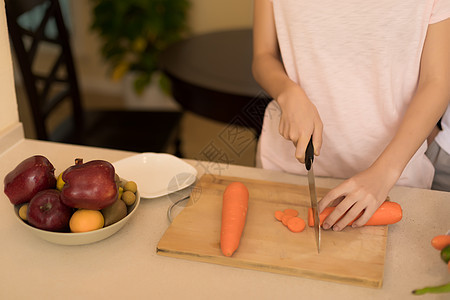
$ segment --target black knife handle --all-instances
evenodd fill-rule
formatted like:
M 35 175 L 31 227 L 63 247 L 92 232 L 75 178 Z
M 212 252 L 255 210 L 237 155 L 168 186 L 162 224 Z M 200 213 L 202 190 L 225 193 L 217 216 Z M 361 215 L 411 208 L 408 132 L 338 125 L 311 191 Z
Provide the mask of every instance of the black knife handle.
M 314 158 L 314 149 L 312 141 L 312 137 L 311 137 L 306 149 L 305 156 L 305 165 L 307 170 L 309 171 L 313 162 Z

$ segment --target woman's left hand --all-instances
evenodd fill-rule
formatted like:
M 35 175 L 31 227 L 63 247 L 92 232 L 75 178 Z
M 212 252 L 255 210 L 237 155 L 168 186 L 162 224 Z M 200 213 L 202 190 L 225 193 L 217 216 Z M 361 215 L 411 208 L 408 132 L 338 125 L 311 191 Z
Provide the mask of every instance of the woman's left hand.
M 384 171 L 375 167 L 371 167 L 366 170 L 348 179 L 330 191 L 319 203 L 319 213 L 328 206 L 336 206 L 335 210 L 324 220 L 323 229 L 327 229 L 331 228 L 335 231 L 339 231 L 345 228 L 350 222 L 354 220 L 352 227 L 359 227 L 365 225 L 381 204 L 385 201 L 390 190 L 397 180 L 390 179 Z

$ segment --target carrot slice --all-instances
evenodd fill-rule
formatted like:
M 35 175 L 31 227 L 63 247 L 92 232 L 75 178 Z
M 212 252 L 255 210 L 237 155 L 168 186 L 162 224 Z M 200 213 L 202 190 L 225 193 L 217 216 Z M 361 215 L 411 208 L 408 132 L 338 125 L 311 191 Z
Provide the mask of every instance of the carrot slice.
M 402 218 L 402 210 L 401 206 L 397 203 L 389 201 L 385 201 L 375 212 L 365 225 L 365 226 L 378 225 L 386 225 L 393 224 L 399 222 Z M 319 216 L 320 224 L 321 225 L 326 217 L 336 208 L 334 207 L 326 207 Z M 309 208 L 308 215 L 308 226 L 314 226 L 314 221 L 311 208 Z M 353 220 L 347 225 L 350 225 L 355 221 Z M 360 217 L 358 216 L 355 220 Z
M 431 244 L 435 249 L 440 250 L 444 249 L 447 245 L 450 245 L 450 235 L 437 235 L 439 236 L 435 236 L 431 241 Z
M 283 225 L 287 226 L 287 223 L 289 219 L 293 218 L 294 217 L 289 215 L 285 215 L 282 217 L 282 221 Z
M 283 218 L 284 214 L 282 211 L 275 211 L 275 215 L 274 213 L 276 219 L 279 221 L 282 221 L 282 216 Z
M 306 224 L 304 220 L 298 217 L 291 217 L 287 222 L 287 226 L 289 230 L 296 233 L 304 230 L 306 226 Z
M 289 215 L 294 217 L 298 216 L 298 211 L 294 209 L 288 208 L 284 210 L 284 214 Z

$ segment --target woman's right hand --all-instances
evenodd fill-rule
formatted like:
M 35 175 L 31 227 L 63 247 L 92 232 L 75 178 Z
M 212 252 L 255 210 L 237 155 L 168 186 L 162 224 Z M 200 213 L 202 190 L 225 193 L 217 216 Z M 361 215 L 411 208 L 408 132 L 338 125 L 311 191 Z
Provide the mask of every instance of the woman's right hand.
M 291 84 L 280 93 L 276 99 L 281 109 L 281 117 L 279 127 L 279 132 L 284 138 L 293 142 L 296 148 L 295 156 L 301 163 L 305 163 L 305 151 L 311 137 L 312 135 L 314 150 L 314 155 L 319 156 L 322 143 L 322 138 L 323 124 L 316 107 L 309 99 L 301 87 L 292 82 Z

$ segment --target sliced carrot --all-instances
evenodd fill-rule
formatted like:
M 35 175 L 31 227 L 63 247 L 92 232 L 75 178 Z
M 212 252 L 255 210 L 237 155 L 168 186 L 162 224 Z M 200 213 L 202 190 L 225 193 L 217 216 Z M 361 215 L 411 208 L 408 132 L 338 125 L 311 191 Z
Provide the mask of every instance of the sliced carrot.
M 282 216 L 283 218 L 284 214 L 282 211 L 275 211 L 274 215 L 275 217 L 278 221 L 282 221 Z
M 333 207 L 326 207 L 319 215 L 320 225 L 322 225 L 324 220 L 335 208 Z M 310 227 L 314 226 L 314 220 L 313 215 L 312 208 L 309 208 L 308 213 L 308 224 Z
M 291 217 L 287 222 L 287 226 L 289 230 L 296 233 L 304 230 L 306 226 L 306 224 L 304 220 L 298 217 Z
M 288 208 L 284 210 L 284 212 L 283 210 L 284 214 L 289 215 L 294 217 L 298 216 L 298 211 L 294 209 Z
M 245 224 L 248 206 L 249 193 L 247 188 L 242 182 L 231 182 L 226 188 L 223 195 L 222 218 L 220 242 L 222 253 L 226 256 L 231 256 L 235 252 L 239 245 L 242 234 Z
M 365 225 L 365 226 L 380 225 L 386 225 L 393 224 L 399 222 L 402 218 L 402 210 L 401 206 L 397 203 L 389 201 L 385 201 L 375 212 Z M 336 207 L 326 207 L 319 216 L 320 224 L 321 226 L 325 219 Z M 314 226 L 314 221 L 311 207 L 308 212 L 308 226 Z M 347 225 L 351 225 L 361 214 L 351 222 Z
M 431 241 L 431 244 L 435 249 L 440 250 L 444 249 L 447 245 L 450 245 L 450 235 L 437 235 L 439 236 L 435 236 Z
M 283 225 L 287 226 L 287 221 L 288 223 L 289 219 L 293 218 L 293 216 L 287 215 L 286 214 L 282 217 L 282 221 Z

